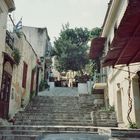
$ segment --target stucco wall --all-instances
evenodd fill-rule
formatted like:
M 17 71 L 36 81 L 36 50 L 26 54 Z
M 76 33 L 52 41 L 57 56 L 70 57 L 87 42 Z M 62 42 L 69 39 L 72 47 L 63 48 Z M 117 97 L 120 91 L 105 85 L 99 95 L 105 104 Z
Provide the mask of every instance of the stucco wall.
M 107 37 L 107 39 L 104 50 L 105 50 L 105 54 L 107 54 L 109 47 L 108 49 L 109 45 L 108 47 L 108 42 L 112 42 L 112 41 L 114 37 L 114 27 L 117 25 L 118 26 L 122 18 L 127 6 L 128 5 L 127 0 L 119 1 L 113 0 L 112 5 L 110 8 L 110 10 L 107 17 L 102 33 L 101 37 Z M 111 82 L 108 82 L 108 85 L 109 89 L 108 87 L 109 101 L 110 105 L 114 105 L 115 104 L 115 100 L 114 91 L 116 90 L 116 86 L 113 84 L 111 84 L 115 81 L 110 80 L 110 77 L 112 77 L 115 70 L 112 69 L 112 67 L 108 67 L 107 70 L 107 72 L 109 76 L 108 80 Z
M 19 65 L 14 65 L 12 81 L 11 92 L 10 97 L 9 114 L 12 117 L 21 107 L 21 99 L 24 99 L 23 103 L 25 107 L 29 102 L 30 98 L 30 94 L 31 78 L 32 69 L 36 69 L 36 63 L 37 57 L 31 46 L 26 39 L 24 35 L 23 34 L 21 38 L 18 38 L 15 34 L 15 47 L 19 48 L 19 49 L 21 53 L 21 60 Z M 23 71 L 23 65 L 24 61 L 28 66 L 27 73 L 26 88 L 24 88 L 22 87 Z M 35 92 L 36 76 L 35 74 L 34 80 L 34 84 L 33 88 Z
M 42 78 L 43 79 L 44 79 L 45 67 L 45 54 L 48 49 L 49 52 L 49 48 L 47 47 L 51 47 L 49 43 L 49 39 L 47 31 L 47 28 L 41 28 L 33 27 L 23 26 L 23 29 L 22 29 L 24 33 L 25 34 L 27 39 L 34 49 L 38 56 L 38 58 L 41 63 L 41 67 L 42 67 L 39 71 L 39 85 Z M 41 61 L 40 57 L 44 58 Z
M 23 26 L 23 32 L 25 33 L 26 37 L 29 42 L 33 47 L 39 57 L 41 57 L 45 55 L 45 51 L 48 44 L 48 40 L 47 35 L 48 37 L 47 33 L 47 29 L 45 28 L 37 28 L 33 27 Z
M 5 41 L 6 33 L 7 21 L 8 9 L 4 1 L 2 0 L 0 2 L 0 86 L 1 84 L 2 75 L 3 65 L 3 54 L 2 53 L 5 49 Z
M 127 67 L 121 67 L 120 70 L 112 70 L 114 71 L 110 73 L 108 81 L 109 84 L 108 88 L 110 104 L 115 106 L 116 111 L 118 112 L 117 104 L 119 104 L 117 100 L 118 89 L 119 90 L 120 90 L 121 97 L 122 101 L 122 112 L 123 120 L 126 126 L 128 124 L 127 117 L 127 113 L 129 108 L 128 107 L 128 72 L 125 72 L 128 70 Z M 136 110 L 140 112 L 140 108 L 139 101 L 140 103 L 140 98 L 136 98 L 137 97 L 139 96 L 140 97 L 139 89 L 138 80 L 135 79 L 135 82 L 133 77 L 137 76 L 135 75 L 137 74 L 133 74 L 140 70 L 140 67 L 138 66 L 130 66 L 131 76 L 131 82 L 132 80 L 131 87 L 131 96 L 133 104 L 131 116 L 132 121 L 134 122 L 136 121 L 135 114 Z M 120 86 L 120 88 L 116 85 L 119 84 Z M 137 101 L 135 100 L 137 99 Z M 135 96 L 136 94 L 136 97 Z
M 119 100 L 121 97 L 122 103 L 122 121 L 123 121 L 125 126 L 128 126 L 127 116 L 128 108 L 128 81 L 127 76 L 128 78 L 128 71 L 127 73 L 128 68 L 126 67 L 118 67 L 119 69 L 123 69 L 121 70 L 113 69 L 112 67 L 108 67 L 108 87 L 109 103 L 112 107 L 114 104 L 118 116 L 120 110 L 118 107 L 120 103 L 121 102 L 117 100 L 119 95 Z M 108 48 L 108 43 L 110 40 L 110 44 L 111 43 L 114 37 L 114 28 L 115 26 L 118 27 L 126 9 L 128 4 L 128 0 L 119 1 L 113 0 L 113 2 L 105 24 L 103 30 L 102 35 L 103 37 L 107 37 L 107 42 L 105 45 L 105 51 L 107 54 Z M 131 84 L 131 94 L 133 105 L 132 107 L 131 118 L 133 122 L 137 121 L 137 125 L 140 126 L 140 120 L 138 116 L 140 116 L 140 107 L 140 103 L 139 105 L 140 100 L 140 96 L 138 84 L 138 80 L 134 78 L 138 74 L 135 74 L 136 72 L 140 70 L 140 64 L 138 64 L 136 65 L 130 66 L 131 76 L 132 83 Z M 120 87 L 118 88 L 117 84 L 120 84 Z M 119 115 L 118 118 L 120 117 Z

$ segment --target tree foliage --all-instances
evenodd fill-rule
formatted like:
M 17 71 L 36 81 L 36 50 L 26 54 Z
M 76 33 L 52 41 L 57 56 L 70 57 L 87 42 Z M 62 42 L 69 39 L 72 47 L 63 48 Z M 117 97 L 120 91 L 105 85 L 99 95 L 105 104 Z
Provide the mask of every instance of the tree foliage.
M 82 74 L 82 71 L 89 62 L 88 55 L 87 51 L 89 48 L 87 44 L 91 37 L 96 36 L 97 33 L 98 35 L 98 30 L 99 28 L 94 31 L 94 30 L 89 31 L 87 28 L 75 28 L 73 29 L 69 27 L 69 24 L 66 24 L 66 25 L 62 27 L 59 38 L 55 40 L 54 45 L 54 49 L 53 54 L 55 57 L 55 64 L 56 68 L 59 72 L 71 70 L 74 71 L 81 71 Z M 95 35 L 94 33 L 95 31 Z

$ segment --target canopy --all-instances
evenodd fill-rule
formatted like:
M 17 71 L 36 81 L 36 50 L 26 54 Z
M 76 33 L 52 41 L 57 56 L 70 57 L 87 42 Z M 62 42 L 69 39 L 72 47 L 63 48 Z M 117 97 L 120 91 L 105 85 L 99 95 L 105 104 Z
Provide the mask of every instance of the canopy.
M 128 64 L 133 63 L 140 62 L 140 0 L 129 0 L 129 3 L 124 15 L 118 28 L 115 34 L 113 41 L 112 41 L 110 49 L 104 59 L 103 66 L 112 66 L 121 64 L 125 64 L 130 65 Z
M 91 59 L 95 59 L 100 56 L 102 51 L 104 47 L 104 44 L 106 40 L 106 38 L 102 37 L 98 37 L 100 38 L 94 38 L 91 43 L 90 53 L 89 56 Z

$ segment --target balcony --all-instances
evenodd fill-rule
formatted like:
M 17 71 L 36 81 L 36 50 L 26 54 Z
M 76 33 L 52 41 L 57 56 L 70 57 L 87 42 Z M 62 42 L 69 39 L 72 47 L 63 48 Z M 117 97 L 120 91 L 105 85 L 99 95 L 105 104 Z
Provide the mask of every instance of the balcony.
M 96 90 L 104 90 L 107 86 L 107 75 L 106 74 L 96 73 L 93 78 L 93 89 Z
M 14 45 L 14 39 L 8 31 L 6 31 L 6 43 L 13 51 Z

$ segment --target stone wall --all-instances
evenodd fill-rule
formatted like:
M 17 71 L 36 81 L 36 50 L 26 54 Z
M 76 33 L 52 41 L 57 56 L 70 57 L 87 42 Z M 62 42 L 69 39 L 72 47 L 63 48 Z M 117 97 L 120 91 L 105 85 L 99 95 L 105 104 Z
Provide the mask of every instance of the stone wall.
M 4 1 L 2 0 L 0 2 L 0 86 L 1 84 L 2 75 L 3 65 L 3 53 L 1 53 L 5 51 L 5 42 L 6 32 L 7 22 L 8 8 Z
M 82 106 L 90 104 L 94 105 L 92 104 L 94 104 L 95 109 L 96 107 L 100 107 L 104 106 L 104 95 L 102 94 L 80 94 L 79 97 L 79 101 L 81 105 Z
M 92 123 L 94 126 L 98 126 L 111 127 L 117 126 L 117 124 L 116 115 L 114 111 L 107 111 L 103 110 L 105 111 L 100 110 L 98 111 L 92 111 L 91 113 L 91 117 Z
M 23 34 L 22 36 L 21 34 L 21 38 L 18 38 L 15 33 L 14 37 L 15 43 L 15 47 L 19 49 L 21 56 L 20 64 L 18 65 L 14 65 L 12 80 L 11 93 L 10 99 L 9 112 L 10 117 L 14 116 L 15 113 L 20 109 L 21 109 L 21 105 L 22 103 L 24 107 L 25 106 L 29 103 L 30 97 L 30 92 L 31 80 L 32 70 L 34 69 L 36 72 L 36 66 L 37 56 L 32 47 L 28 42 Z M 23 67 L 24 61 L 28 66 L 27 71 L 26 88 L 24 88 L 22 87 L 23 73 Z M 34 81 L 33 89 L 35 92 L 36 80 L 36 74 L 35 72 Z M 20 101 L 23 100 L 23 102 Z

